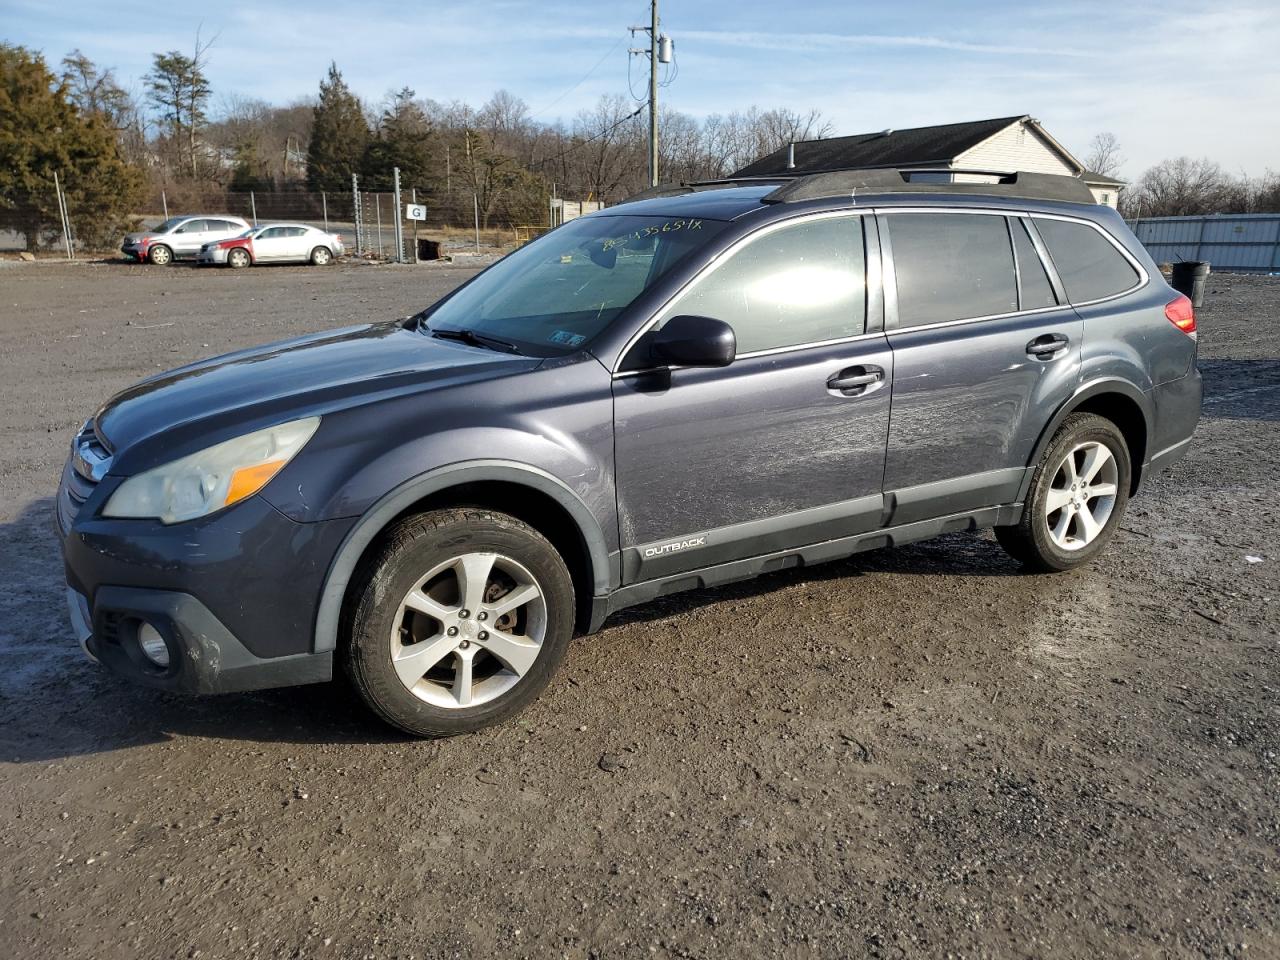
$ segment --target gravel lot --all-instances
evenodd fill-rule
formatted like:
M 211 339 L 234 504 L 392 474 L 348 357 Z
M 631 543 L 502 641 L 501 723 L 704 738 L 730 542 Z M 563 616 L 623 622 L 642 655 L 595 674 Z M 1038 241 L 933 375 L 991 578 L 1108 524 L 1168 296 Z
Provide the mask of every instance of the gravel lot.
M 0 957 L 411 957 L 1280 956 L 1280 281 L 1216 276 L 1201 323 L 1207 406 L 1191 455 L 1133 502 L 1121 536 L 1097 566 L 1063 576 L 1023 576 L 987 536 L 963 535 L 651 604 L 616 616 L 601 634 L 575 642 L 560 678 L 519 722 L 448 742 L 410 742 L 372 720 L 341 684 L 194 701 L 125 686 L 83 659 L 64 620 L 59 552 L 51 528 L 51 499 L 70 435 L 108 394 L 153 371 L 240 346 L 365 319 L 407 314 L 470 274 L 461 267 L 264 268 L 237 272 L 38 264 L 0 267 L 0 920 Z

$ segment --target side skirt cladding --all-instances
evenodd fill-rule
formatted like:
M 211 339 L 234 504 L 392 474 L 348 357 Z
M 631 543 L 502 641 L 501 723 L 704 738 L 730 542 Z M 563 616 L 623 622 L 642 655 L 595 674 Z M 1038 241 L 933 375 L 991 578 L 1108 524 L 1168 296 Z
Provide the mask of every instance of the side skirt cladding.
M 928 539 L 948 533 L 978 530 L 987 527 L 1017 523 L 1022 517 L 1023 503 L 1010 503 L 865 532 L 671 574 L 628 585 L 607 595 L 597 595 L 594 599 L 589 633 L 598 630 L 608 616 L 623 609 L 674 593 L 716 586 L 753 578 L 769 572 L 846 558 L 860 552 Z M 627 552 L 633 556 L 637 549 Z

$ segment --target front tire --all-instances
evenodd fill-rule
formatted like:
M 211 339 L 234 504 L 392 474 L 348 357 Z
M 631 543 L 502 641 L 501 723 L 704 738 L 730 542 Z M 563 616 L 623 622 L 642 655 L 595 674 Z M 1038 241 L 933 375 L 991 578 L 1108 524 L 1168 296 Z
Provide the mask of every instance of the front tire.
M 173 260 L 172 250 L 167 246 L 163 244 L 158 244 L 150 247 L 148 254 L 148 259 L 151 264 L 158 266 L 165 266 L 171 264 Z
M 1091 561 L 1103 550 L 1118 528 L 1129 498 L 1132 469 L 1127 443 L 1115 424 L 1102 417 L 1084 412 L 1068 416 L 1055 434 L 1036 469 L 1021 521 L 1017 525 L 995 527 L 996 540 L 1012 557 L 1034 571 L 1053 572 L 1069 570 Z
M 547 685 L 565 654 L 574 627 L 575 601 L 572 579 L 560 554 L 538 531 L 511 516 L 476 508 L 451 508 L 407 518 L 391 529 L 378 549 L 362 565 L 355 578 L 345 665 L 355 688 L 372 710 L 392 725 L 417 736 L 438 737 L 470 732 L 513 716 L 531 702 Z
M 242 268 L 249 266 L 252 261 L 248 252 L 242 248 L 234 248 L 228 252 L 227 262 L 230 267 L 235 269 Z
M 322 246 L 318 246 L 311 251 L 310 260 L 310 264 L 317 266 L 325 266 L 331 261 L 332 257 L 330 250 Z

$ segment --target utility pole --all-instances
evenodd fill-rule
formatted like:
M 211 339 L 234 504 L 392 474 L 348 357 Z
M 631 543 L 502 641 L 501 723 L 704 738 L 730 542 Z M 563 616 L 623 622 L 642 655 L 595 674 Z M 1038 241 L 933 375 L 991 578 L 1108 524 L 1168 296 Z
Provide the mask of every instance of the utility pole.
M 650 186 L 657 186 L 659 181 L 658 160 L 658 84 L 657 80 L 658 60 L 658 0 L 651 0 L 650 51 L 649 118 L 649 170 Z
M 648 98 L 649 118 L 649 186 L 657 186 L 659 177 L 658 162 L 658 67 L 659 63 L 671 63 L 673 58 L 673 43 L 669 37 L 659 34 L 658 0 L 650 0 L 651 14 L 649 26 L 634 26 L 629 28 L 632 34 L 643 31 L 649 34 L 650 42 L 648 50 L 634 48 L 628 51 L 632 55 L 647 55 L 650 61 L 649 94 Z

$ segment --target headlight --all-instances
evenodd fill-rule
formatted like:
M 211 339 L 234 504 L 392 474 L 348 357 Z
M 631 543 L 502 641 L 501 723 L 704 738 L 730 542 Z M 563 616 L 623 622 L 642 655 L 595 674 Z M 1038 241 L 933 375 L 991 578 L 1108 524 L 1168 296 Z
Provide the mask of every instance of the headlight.
M 312 436 L 320 423 L 320 417 L 315 416 L 279 425 L 229 440 L 127 479 L 111 496 L 102 512 L 104 516 L 123 518 L 156 518 L 167 524 L 194 519 L 214 512 L 256 493 L 297 454 Z

